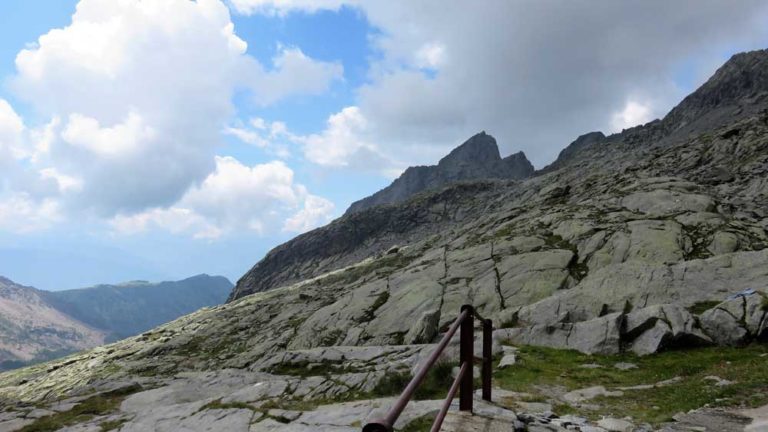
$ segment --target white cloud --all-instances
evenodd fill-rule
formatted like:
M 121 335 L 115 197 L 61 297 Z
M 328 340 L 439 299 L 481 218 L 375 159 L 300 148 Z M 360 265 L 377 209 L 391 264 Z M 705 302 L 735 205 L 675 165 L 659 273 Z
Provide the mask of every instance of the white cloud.
M 0 228 L 13 232 L 21 233 L 25 233 L 43 230 L 50 227 L 62 219 L 60 205 L 56 200 L 48 198 L 38 200 L 26 193 L 15 193 L 0 199 Z
M 39 171 L 42 179 L 51 179 L 55 181 L 61 193 L 73 192 L 77 192 L 81 190 L 83 186 L 83 182 L 80 178 L 63 174 L 62 174 L 55 168 L 45 168 Z
M 18 157 L 22 150 L 23 135 L 25 131 L 25 127 L 23 121 L 20 117 L 6 100 L 0 98 L 0 166 L 2 166 L 3 159 L 9 159 L 12 157 Z
M 85 149 L 99 156 L 114 158 L 124 157 L 138 152 L 147 147 L 156 136 L 156 132 L 146 124 L 140 115 L 134 112 L 130 112 L 124 121 L 111 127 L 102 127 L 96 119 L 77 114 L 71 114 L 62 135 L 63 140 L 71 145 Z
M 159 229 L 176 234 L 192 234 L 194 238 L 203 239 L 218 239 L 223 233 L 220 229 L 192 210 L 186 208 L 172 207 L 165 209 L 157 208 L 148 210 L 141 213 L 130 215 L 118 215 L 111 220 L 111 225 L 116 232 L 125 235 L 141 233 L 151 229 Z
M 690 64 L 703 65 L 709 76 L 728 51 L 764 48 L 768 5 L 758 0 L 748 0 L 736 3 L 717 0 L 701 0 L 694 9 L 684 3 L 653 0 L 626 3 L 603 0 L 585 7 L 584 2 L 506 1 L 467 2 L 459 0 L 392 1 L 388 0 L 353 0 L 342 3 L 359 9 L 376 31 L 370 33 L 371 46 L 377 51 L 370 66 L 369 82 L 359 89 L 355 104 L 368 123 L 367 139 L 387 155 L 408 161 L 409 165 L 432 163 L 473 134 L 483 129 L 497 137 L 503 155 L 522 149 L 538 167 L 552 161 L 562 148 L 583 132 L 613 129 L 615 112 L 622 112 L 629 97 L 652 101 L 650 117 L 662 116 L 691 89 L 679 87 L 680 72 Z M 309 13 L 319 9 L 338 10 L 342 2 L 239 0 L 241 13 Z
M 234 136 L 244 143 L 264 149 L 267 153 L 282 159 L 287 159 L 291 157 L 291 153 L 289 149 L 289 143 L 297 141 L 298 137 L 290 132 L 285 123 L 278 121 L 271 122 L 261 118 L 253 117 L 244 125 L 242 121 L 238 121 L 236 125 L 227 127 L 223 130 L 225 134 Z
M 326 129 L 320 134 L 313 134 L 301 139 L 305 147 L 305 156 L 311 161 L 318 164 L 328 166 L 346 166 L 352 155 L 362 149 L 372 149 L 372 145 L 363 141 L 362 136 L 366 131 L 368 123 L 358 107 L 351 106 L 343 109 L 338 113 L 331 115 L 328 120 Z
M 629 100 L 621 111 L 613 114 L 611 124 L 612 128 L 611 132 L 619 132 L 624 129 L 644 124 L 653 119 L 654 110 L 650 104 L 645 104 L 635 101 Z
M 19 53 L 16 62 L 18 73 L 11 83 L 18 95 L 44 114 L 66 119 L 61 141 L 47 139 L 51 163 L 64 175 L 78 174 L 84 182 L 75 207 L 90 208 L 106 216 L 173 204 L 192 185 L 204 179 L 214 168 L 214 155 L 223 127 L 233 113 L 232 96 L 237 87 L 249 88 L 258 104 L 268 104 L 296 94 L 317 94 L 327 89 L 330 81 L 342 77 L 341 65 L 314 61 L 295 48 L 283 48 L 269 70 L 245 53 L 247 45 L 235 33 L 227 7 L 218 0 L 172 0 L 103 2 L 98 0 L 81 0 L 69 26 L 52 30 L 41 37 L 36 45 Z
M 260 118 L 254 118 L 249 121 L 250 126 L 229 128 L 228 133 L 236 136 L 244 142 L 266 148 L 279 157 L 285 158 L 290 156 L 284 142 L 301 145 L 306 160 L 327 168 L 338 168 L 351 167 L 355 169 L 381 173 L 388 177 L 397 176 L 404 167 L 393 159 L 385 156 L 379 147 L 370 141 L 371 131 L 367 120 L 357 106 L 349 106 L 329 116 L 325 128 L 318 134 L 301 135 L 291 132 L 286 124 L 278 121 L 270 122 Z
M 298 94 L 316 95 L 326 92 L 332 82 L 343 78 L 343 67 L 338 63 L 327 63 L 315 61 L 308 57 L 298 48 L 281 47 L 278 53 L 273 59 L 273 70 L 254 73 L 247 78 L 247 82 L 261 104 L 266 105 L 281 99 Z
M 333 214 L 334 206 L 327 200 L 309 194 L 303 185 L 295 183 L 293 171 L 280 160 L 248 167 L 231 157 L 216 157 L 216 170 L 198 186 L 191 189 L 175 204 L 168 208 L 156 208 L 135 215 L 117 216 L 111 223 L 118 232 L 133 233 L 155 228 L 159 228 L 176 233 L 189 233 L 198 238 L 217 238 L 232 232 L 249 231 L 261 234 L 282 228 L 287 231 L 304 231 L 328 222 Z
M 231 126 L 224 129 L 225 134 L 234 136 L 243 142 L 257 147 L 264 148 L 269 144 L 267 140 L 263 139 L 257 132 L 250 130 L 244 127 L 237 127 Z
M 320 10 L 337 10 L 345 4 L 356 3 L 356 1 L 344 0 L 229 0 L 236 11 L 243 14 L 251 14 L 260 13 L 272 15 L 284 15 L 290 12 L 299 11 L 311 13 Z
M 446 50 L 444 45 L 439 43 L 431 42 L 425 44 L 415 52 L 415 63 L 418 67 L 436 69 L 443 65 L 446 59 Z
M 299 233 L 305 232 L 329 222 L 335 208 L 334 204 L 328 200 L 316 196 L 308 195 L 305 200 L 303 208 L 297 213 L 285 221 L 283 231 Z
M 182 217 L 193 221 L 194 228 L 181 229 L 209 237 L 221 235 L 203 224 L 230 228 L 239 225 L 222 219 L 242 220 L 242 215 L 225 215 L 226 209 L 215 212 L 198 201 L 191 210 L 201 218 L 195 221 L 185 209 L 197 194 L 203 194 L 229 173 L 238 172 L 234 164 L 214 158 L 223 134 L 231 134 L 256 146 L 265 146 L 264 141 L 244 127 L 228 126 L 234 114 L 233 93 L 244 88 L 261 107 L 297 95 L 317 95 L 327 90 L 333 81 L 344 78 L 341 64 L 317 61 L 305 55 L 298 47 L 280 47 L 271 64 L 265 66 L 247 53 L 247 43 L 237 36 L 226 4 L 220 0 L 121 0 L 117 1 L 81 0 L 68 26 L 49 31 L 16 55 L 16 75 L 10 79 L 9 88 L 49 123 L 33 127 L 27 126 L 6 101 L 0 99 L 0 164 L 6 163 L 0 176 L 0 195 L 7 214 L 38 210 L 50 215 L 49 207 L 32 204 L 38 202 L 55 203 L 60 216 L 115 218 L 127 228 L 155 224 L 173 231 Z M 265 209 L 285 205 L 283 198 L 263 194 L 259 208 L 232 201 L 219 204 L 249 208 L 254 218 L 259 220 Z M 261 166 L 253 175 L 232 179 L 247 181 L 270 169 Z M 278 182 L 274 187 L 282 187 L 280 176 L 264 177 Z M 289 207 L 295 211 L 303 202 L 301 197 Z M 221 191 L 205 197 L 211 200 L 221 199 Z M 265 183 L 258 183 L 263 192 L 274 189 Z M 272 152 L 286 154 L 285 149 L 277 148 Z

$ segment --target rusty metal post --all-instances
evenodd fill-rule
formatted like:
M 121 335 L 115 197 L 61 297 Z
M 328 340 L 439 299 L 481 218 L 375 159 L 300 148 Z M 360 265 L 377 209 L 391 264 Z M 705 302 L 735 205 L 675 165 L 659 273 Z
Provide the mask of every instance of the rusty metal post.
M 461 311 L 467 310 L 468 312 L 460 327 L 460 369 L 466 362 L 468 369 L 464 375 L 460 385 L 459 406 L 460 411 L 473 411 L 473 374 L 474 354 L 473 350 L 474 346 L 474 310 L 472 305 L 463 305 Z
M 390 427 L 382 423 L 369 423 L 364 426 L 363 431 L 364 432 L 391 432 L 394 430 Z
M 483 322 L 483 351 L 482 374 L 482 399 L 490 402 L 492 397 L 491 393 L 492 379 L 492 321 L 486 318 Z

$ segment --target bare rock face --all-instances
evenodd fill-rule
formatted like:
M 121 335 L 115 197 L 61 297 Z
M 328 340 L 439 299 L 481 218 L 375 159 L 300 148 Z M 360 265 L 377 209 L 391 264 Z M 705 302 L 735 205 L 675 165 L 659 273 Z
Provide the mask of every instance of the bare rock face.
M 473 136 L 446 156 L 435 166 L 424 166 L 410 167 L 388 187 L 370 196 L 352 204 L 345 214 L 352 214 L 374 206 L 400 203 L 421 192 L 438 189 L 458 181 L 489 179 L 523 179 L 529 177 L 535 170 L 522 151 L 502 159 L 499 153 L 498 147 L 494 138 L 484 132 Z
M 663 121 L 663 127 L 671 131 L 687 133 L 703 129 L 710 129 L 714 126 L 719 126 L 730 120 L 734 114 L 740 115 L 746 112 L 755 112 L 760 103 L 768 100 L 768 50 L 759 50 L 734 55 L 702 86 L 686 98 L 667 115 Z M 739 134 L 736 130 L 725 134 Z
M 601 132 L 597 131 L 595 132 L 591 132 L 580 136 L 559 153 L 558 158 L 551 164 L 540 171 L 540 173 L 545 173 L 553 171 L 565 166 L 565 164 L 579 153 L 584 151 L 588 151 L 589 147 L 604 140 L 606 136 Z

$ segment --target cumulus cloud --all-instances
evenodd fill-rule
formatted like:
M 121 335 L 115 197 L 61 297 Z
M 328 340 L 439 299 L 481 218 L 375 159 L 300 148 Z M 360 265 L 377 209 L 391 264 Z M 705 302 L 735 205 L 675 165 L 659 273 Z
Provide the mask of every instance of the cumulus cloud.
M 23 121 L 20 117 L 6 100 L 0 99 L 0 168 L 4 163 L 8 163 L 12 157 L 17 157 L 23 153 L 22 145 L 25 128 Z
M 328 200 L 317 196 L 308 195 L 304 202 L 303 208 L 295 214 L 286 220 L 283 227 L 283 231 L 297 233 L 305 232 L 329 222 L 335 208 L 334 204 Z
M 297 94 L 306 94 L 313 95 L 320 94 L 328 90 L 331 82 L 341 78 L 343 74 L 343 67 L 337 63 L 328 63 L 315 61 L 307 56 L 298 48 L 280 47 L 279 54 L 272 59 L 273 65 L 273 71 L 264 71 L 251 75 L 247 82 L 249 86 L 257 96 L 257 101 L 263 105 L 267 105 L 283 98 Z
M 153 128 L 147 125 L 139 114 L 131 112 L 123 122 L 110 127 L 102 127 L 96 119 L 77 114 L 71 114 L 66 127 L 62 133 L 63 140 L 70 145 L 84 149 L 97 156 L 108 158 L 116 158 L 125 157 L 133 153 L 142 151 L 142 147 L 150 145 L 152 140 L 157 136 Z
M 224 133 L 235 137 L 242 142 L 262 149 L 268 153 L 279 158 L 286 159 L 291 157 L 290 146 L 301 138 L 289 131 L 287 126 L 284 122 L 278 121 L 268 121 L 258 117 L 253 117 L 245 124 L 241 121 L 237 121 L 235 125 L 228 126 L 224 129 Z
M 326 126 L 320 133 L 304 135 L 293 133 L 284 122 L 269 122 L 260 118 L 251 119 L 249 125 L 227 128 L 226 133 L 235 136 L 246 143 L 271 150 L 280 157 L 286 156 L 287 149 L 282 143 L 287 142 L 301 146 L 304 158 L 318 165 L 329 169 L 350 168 L 372 172 L 377 172 L 389 177 L 397 176 L 407 166 L 384 154 L 370 139 L 372 138 L 368 120 L 363 115 L 357 106 L 347 106 L 337 113 L 331 114 L 327 120 Z
M 262 64 L 247 53 L 247 43 L 237 36 L 227 5 L 221 0 L 178 0 L 122 1 L 80 0 L 68 26 L 51 30 L 16 55 L 16 74 L 8 83 L 15 95 L 49 123 L 29 128 L 6 101 L 0 99 L 0 164 L 12 157 L 25 160 L 15 164 L 15 174 L 4 172 L 6 191 L 0 190 L 0 200 L 20 192 L 32 201 L 53 200 L 63 213 L 83 213 L 103 218 L 143 216 L 133 221 L 140 226 L 152 220 L 169 220 L 185 216 L 183 212 L 157 213 L 170 208 L 217 177 L 210 177 L 221 170 L 220 161 L 214 158 L 224 132 L 259 146 L 262 142 L 242 129 L 227 126 L 234 114 L 233 93 L 245 89 L 256 104 L 263 106 L 297 95 L 320 94 L 343 75 L 341 64 L 317 61 L 305 55 L 298 47 L 280 46 L 271 64 Z M 17 197 L 12 208 L 23 208 Z M 257 216 L 263 209 L 251 207 Z M 168 228 L 172 223 L 157 223 Z
M 280 160 L 248 167 L 231 157 L 217 157 L 215 170 L 198 186 L 191 189 L 173 206 L 166 208 L 154 208 L 138 214 L 116 216 L 111 223 L 118 232 L 127 233 L 140 232 L 155 227 L 178 233 L 189 233 L 198 238 L 216 238 L 235 231 L 255 232 L 260 234 L 280 230 L 295 232 L 303 232 L 328 222 L 333 215 L 334 207 L 332 203 L 322 198 L 310 194 L 304 186 L 295 182 L 293 171 Z
M 40 199 L 33 197 L 26 193 L 13 193 L 0 200 L 0 227 L 14 232 L 25 233 L 47 229 L 62 219 L 61 211 L 59 203 L 55 200 L 50 198 Z
M 235 10 L 244 14 L 263 13 L 273 15 L 284 15 L 290 12 L 296 11 L 313 12 L 320 10 L 337 10 L 344 5 L 353 2 L 350 0 L 229 0 Z
M 697 1 L 695 9 L 686 3 L 655 0 L 638 2 L 586 1 L 555 2 L 494 0 L 469 4 L 459 0 L 428 0 L 416 2 L 399 2 L 384 0 L 355 0 L 344 3 L 361 11 L 378 31 L 371 34 L 372 47 L 379 52 L 371 66 L 370 81 L 359 90 L 356 105 L 368 122 L 369 140 L 386 154 L 400 156 L 411 164 L 433 163 L 462 140 L 483 129 L 496 136 L 504 154 L 523 149 L 538 167 L 552 161 L 561 149 L 582 132 L 616 129 L 616 118 L 631 122 L 664 115 L 689 90 L 673 79 L 693 59 L 711 75 L 725 52 L 765 47 L 768 4 L 753 0 L 735 3 L 712 0 Z M 241 13 L 309 13 L 321 7 L 336 11 L 340 2 L 318 2 L 263 0 L 233 0 Z M 648 112 L 639 117 L 625 109 L 629 96 L 653 103 L 644 105 Z
M 653 109 L 652 105 L 630 100 L 621 111 L 613 114 L 610 132 L 619 132 L 624 129 L 639 125 L 644 124 L 653 119 Z
M 338 113 L 330 116 L 327 123 L 327 128 L 320 134 L 315 134 L 297 139 L 304 142 L 306 158 L 318 164 L 329 166 L 344 166 L 348 164 L 350 157 L 362 149 L 372 149 L 372 145 L 364 141 L 362 137 L 365 133 L 368 126 L 367 121 L 361 113 L 358 107 L 345 107 Z

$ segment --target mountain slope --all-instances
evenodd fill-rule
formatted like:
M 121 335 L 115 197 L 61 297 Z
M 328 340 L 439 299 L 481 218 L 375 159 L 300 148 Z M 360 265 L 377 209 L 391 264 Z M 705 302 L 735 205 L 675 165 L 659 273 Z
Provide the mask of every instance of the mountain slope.
M 358 212 L 371 207 L 388 204 L 400 203 L 421 192 L 435 190 L 457 181 L 492 179 L 521 179 L 529 177 L 535 169 L 523 153 L 519 152 L 502 159 L 495 140 L 492 136 L 482 132 L 470 138 L 465 142 L 439 161 L 436 166 L 424 166 L 410 167 L 397 179 L 389 186 L 371 196 L 353 203 L 347 211 L 347 215 Z
M 617 376 L 630 372 L 612 370 L 617 359 L 702 345 L 741 345 L 768 340 L 768 103 L 761 95 L 768 87 L 759 77 L 768 65 L 768 50 L 734 56 L 691 100 L 709 100 L 701 94 L 729 94 L 718 102 L 679 106 L 664 119 L 576 145 L 556 167 L 524 180 L 467 181 L 424 192 L 398 204 L 374 207 L 344 217 L 275 248 L 237 283 L 228 304 L 196 312 L 138 336 L 63 360 L 0 375 L 0 399 L 14 420 L 31 406 L 138 384 L 150 389 L 129 397 L 112 412 L 86 421 L 93 430 L 103 421 L 124 421 L 123 432 L 169 428 L 190 422 L 241 422 L 226 430 L 355 430 L 370 415 L 391 404 L 392 399 L 372 399 L 393 386 L 391 377 L 408 376 L 466 302 L 494 321 L 494 339 L 503 343 L 573 349 L 598 356 L 630 351 L 623 357 L 599 358 L 606 366 L 595 373 Z M 708 385 L 701 399 L 689 397 L 692 382 L 671 377 L 678 369 L 664 371 L 666 397 L 682 395 L 694 402 L 736 406 L 745 398 L 717 398 L 720 386 Z M 410 419 L 435 411 L 432 401 L 420 401 Z M 749 352 L 751 364 L 763 365 L 764 346 Z M 744 393 L 764 395 L 763 374 Z M 568 375 L 578 374 L 586 360 L 575 361 Z M 755 86 L 730 85 L 735 82 L 760 83 Z M 754 376 L 728 377 L 742 382 Z M 650 380 L 656 371 L 645 371 Z
M 712 137 L 701 135 L 741 120 L 750 119 L 766 107 L 768 99 L 759 95 L 768 94 L 768 83 L 762 77 L 768 65 L 768 49 L 736 55 L 717 71 L 713 77 L 671 111 L 665 118 L 606 137 L 600 131 L 583 135 L 562 152 L 558 160 L 519 187 L 517 182 L 497 182 L 498 186 L 486 196 L 477 189 L 488 188 L 480 183 L 447 189 L 436 193 L 425 192 L 398 206 L 380 206 L 348 214 L 326 226 L 302 235 L 272 250 L 239 280 L 229 301 L 254 293 L 301 281 L 345 266 L 406 242 L 414 242 L 452 226 L 460 226 L 474 218 L 499 216 L 485 215 L 504 198 L 523 205 L 518 197 L 535 195 L 537 189 L 549 187 L 565 190 L 579 184 L 584 186 L 587 178 L 610 181 L 625 170 L 637 171 L 645 167 L 656 154 L 671 146 L 672 157 L 681 157 L 701 151 L 707 153 L 678 166 L 659 167 L 654 174 L 687 177 L 696 182 L 711 184 L 724 183 L 719 189 L 729 189 L 728 182 L 743 161 L 730 160 L 734 155 L 725 155 L 732 144 L 713 147 Z M 744 89 L 742 96 L 732 95 L 722 100 L 723 105 L 690 102 L 716 100 L 715 94 L 732 94 L 718 87 Z M 710 118 L 716 113 L 717 121 L 710 127 L 697 120 L 682 126 L 680 118 L 695 116 Z M 760 172 L 744 176 L 756 185 L 739 185 L 753 192 L 750 187 L 760 188 Z M 487 149 L 492 138 L 479 133 L 467 142 L 479 141 Z M 591 187 L 580 198 L 595 200 Z M 615 201 L 616 196 L 602 196 L 608 202 Z M 476 159 L 494 161 L 487 150 L 486 157 Z M 752 209 L 760 209 L 754 203 L 745 202 Z M 754 127 L 761 127 L 760 121 L 753 119 Z M 759 149 L 751 149 L 755 157 L 759 157 Z M 610 192 L 617 194 L 614 183 Z M 757 78 L 743 78 L 753 73 Z M 739 82 L 754 83 L 746 87 Z M 463 146 L 451 152 L 456 155 Z M 742 64 L 748 65 L 747 69 L 739 69 Z M 686 151 L 679 146 L 693 147 Z M 560 199 L 570 198 L 565 193 Z
M 19 285 L 5 278 L 0 277 L 0 370 L 5 370 L 52 359 L 135 335 L 203 308 L 221 304 L 234 286 L 226 278 L 198 275 L 181 281 L 160 283 L 134 282 L 121 285 L 101 285 L 90 288 L 52 292 Z
M 179 281 L 154 283 L 140 282 L 132 282 L 120 285 L 99 285 L 94 287 L 81 289 L 49 292 L 45 293 L 46 298 L 59 310 L 91 326 L 108 332 L 109 339 L 116 340 L 135 335 L 204 307 L 214 306 L 223 303 L 233 286 L 226 278 L 218 276 L 199 275 Z
M 103 344 L 106 336 L 104 332 L 91 327 L 59 311 L 46 300 L 45 292 L 19 285 L 0 276 L 0 371 L 30 363 L 47 360 Z

